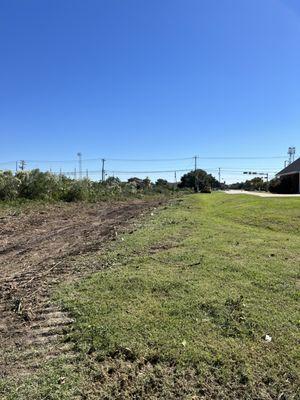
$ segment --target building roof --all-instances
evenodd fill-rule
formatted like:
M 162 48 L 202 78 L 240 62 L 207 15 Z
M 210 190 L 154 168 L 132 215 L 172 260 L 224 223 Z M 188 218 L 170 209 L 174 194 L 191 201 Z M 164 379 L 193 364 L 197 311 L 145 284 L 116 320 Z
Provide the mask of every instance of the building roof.
M 299 158 L 285 168 L 276 174 L 278 176 L 287 175 L 295 173 L 299 173 L 300 171 L 300 158 Z

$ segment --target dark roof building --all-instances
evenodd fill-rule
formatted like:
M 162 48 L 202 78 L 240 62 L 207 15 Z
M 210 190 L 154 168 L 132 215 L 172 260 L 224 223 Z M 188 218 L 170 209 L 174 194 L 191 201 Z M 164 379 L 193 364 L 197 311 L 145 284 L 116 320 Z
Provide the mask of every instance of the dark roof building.
M 290 181 L 293 186 L 292 191 L 295 193 L 300 193 L 300 157 L 275 175 L 281 179 L 285 179 L 289 181 Z

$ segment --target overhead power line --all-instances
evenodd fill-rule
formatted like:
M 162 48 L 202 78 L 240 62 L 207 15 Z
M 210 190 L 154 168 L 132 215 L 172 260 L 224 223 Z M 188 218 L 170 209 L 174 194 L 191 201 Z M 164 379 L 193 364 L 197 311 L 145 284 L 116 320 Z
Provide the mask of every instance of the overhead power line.
M 174 173 L 175 171 L 178 172 L 184 172 L 191 171 L 191 169 L 173 169 L 171 170 L 161 170 L 143 171 L 123 171 L 109 170 L 105 171 L 108 173 L 123 174 L 142 174 L 161 173 Z
M 260 160 L 271 159 L 280 159 L 287 158 L 284 156 L 278 156 L 262 157 L 258 156 L 260 157 L 228 157 L 224 156 L 226 157 L 198 157 L 198 159 L 203 160 L 257 160 L 262 159 Z
M 0 162 L 0 165 L 4 165 L 15 164 L 16 163 L 16 159 L 15 161 L 12 161 Z
M 175 161 L 179 161 L 190 160 L 194 158 L 192 157 L 187 157 L 185 158 L 169 158 L 147 159 L 131 159 L 105 158 L 106 161 L 127 162 L 160 162 Z M 78 161 L 75 159 L 73 160 L 26 160 L 26 162 L 35 163 L 73 163 Z M 104 158 L 103 157 L 100 157 L 96 158 L 91 158 L 83 159 L 81 160 L 85 162 L 100 161 Z
M 193 170 L 191 168 L 187 169 L 180 169 L 172 168 L 174 169 L 164 170 L 136 170 L 132 171 L 122 170 L 105 170 L 106 175 L 107 174 L 153 174 L 160 173 L 189 172 Z M 207 172 L 214 172 L 218 173 L 220 169 L 225 172 L 231 174 L 244 174 L 244 169 L 237 170 L 233 170 L 224 168 L 202 168 Z M 98 170 L 88 170 L 88 174 L 102 173 L 102 171 Z M 75 172 L 73 171 L 64 171 L 63 174 L 72 174 Z M 273 172 L 277 172 L 274 170 L 272 171 L 268 170 L 268 172 L 272 173 Z M 57 172 L 52 172 L 55 173 L 59 173 Z
M 75 159 L 73 160 L 26 160 L 27 163 L 76 163 L 79 161 Z M 98 160 L 100 159 L 95 159 L 95 161 Z M 87 160 L 81 160 L 84 161 L 89 161 Z
M 185 161 L 189 160 L 193 161 L 198 160 L 255 160 L 280 159 L 285 159 L 287 156 L 271 156 L 267 157 L 263 156 L 211 156 L 213 157 L 207 156 L 191 156 L 193 157 L 173 158 L 158 158 L 146 159 L 114 158 L 105 158 L 106 161 L 119 162 L 160 162 L 181 161 Z M 75 163 L 79 160 L 76 159 L 71 160 L 24 160 L 28 163 Z M 97 158 L 92 158 L 82 159 L 83 162 L 93 162 L 100 161 L 105 157 L 99 157 Z M 8 164 L 16 162 L 14 161 L 9 161 L 5 162 L 1 162 L 0 164 Z
M 107 161 L 126 162 L 159 162 L 178 161 L 184 161 L 193 159 L 193 157 L 188 157 L 184 158 L 178 158 L 152 159 L 121 159 L 107 158 Z

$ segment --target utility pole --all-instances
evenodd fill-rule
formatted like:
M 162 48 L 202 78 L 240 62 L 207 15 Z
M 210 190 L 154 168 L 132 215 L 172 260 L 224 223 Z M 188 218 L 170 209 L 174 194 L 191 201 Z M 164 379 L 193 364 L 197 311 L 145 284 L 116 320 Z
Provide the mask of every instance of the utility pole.
M 219 166 L 218 171 L 218 178 L 220 184 L 221 182 L 221 169 Z
M 79 168 L 79 178 L 81 181 L 82 177 L 82 153 L 80 152 L 77 153 L 78 158 Z
M 177 185 L 177 174 L 175 170 L 174 172 L 174 177 L 176 185 Z
M 197 192 L 199 191 L 198 182 L 198 174 L 196 173 L 197 169 L 197 159 L 198 157 L 196 155 L 192 158 L 194 158 L 194 163 L 195 179 L 195 185 L 194 189 L 196 193 Z
M 86 177 L 88 180 L 89 176 L 88 169 L 86 169 Z
M 23 171 L 25 168 L 26 164 L 25 160 L 20 160 L 19 164 L 19 168 Z
M 16 174 L 18 171 L 18 161 L 16 161 Z
M 105 178 L 105 161 L 106 161 L 103 157 L 102 162 L 102 182 L 104 182 Z
M 74 178 L 76 181 L 77 173 L 76 168 L 74 168 Z
M 199 157 L 195 156 L 193 157 L 194 159 L 194 169 L 196 172 L 197 168 L 197 158 Z

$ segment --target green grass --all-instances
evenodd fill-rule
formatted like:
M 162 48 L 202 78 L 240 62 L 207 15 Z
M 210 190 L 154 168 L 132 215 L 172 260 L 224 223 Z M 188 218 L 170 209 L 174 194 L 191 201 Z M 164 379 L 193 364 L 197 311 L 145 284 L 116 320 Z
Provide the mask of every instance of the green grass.
M 192 195 L 176 201 L 173 205 L 154 212 L 139 229 L 113 244 L 104 255 L 96 256 L 108 268 L 75 285 L 63 287 L 56 296 L 75 316 L 76 322 L 67 339 L 73 343 L 78 354 L 77 364 L 70 367 L 63 358 L 46 366 L 40 375 L 22 383 L 2 382 L 7 399 L 71 399 L 75 398 L 102 399 L 212 399 L 297 399 L 299 360 L 297 349 L 299 341 L 300 233 L 300 198 L 254 198 L 247 196 L 232 196 L 218 193 L 210 195 Z M 269 344 L 264 339 L 265 334 L 273 336 Z M 62 375 L 65 384 L 59 384 Z

